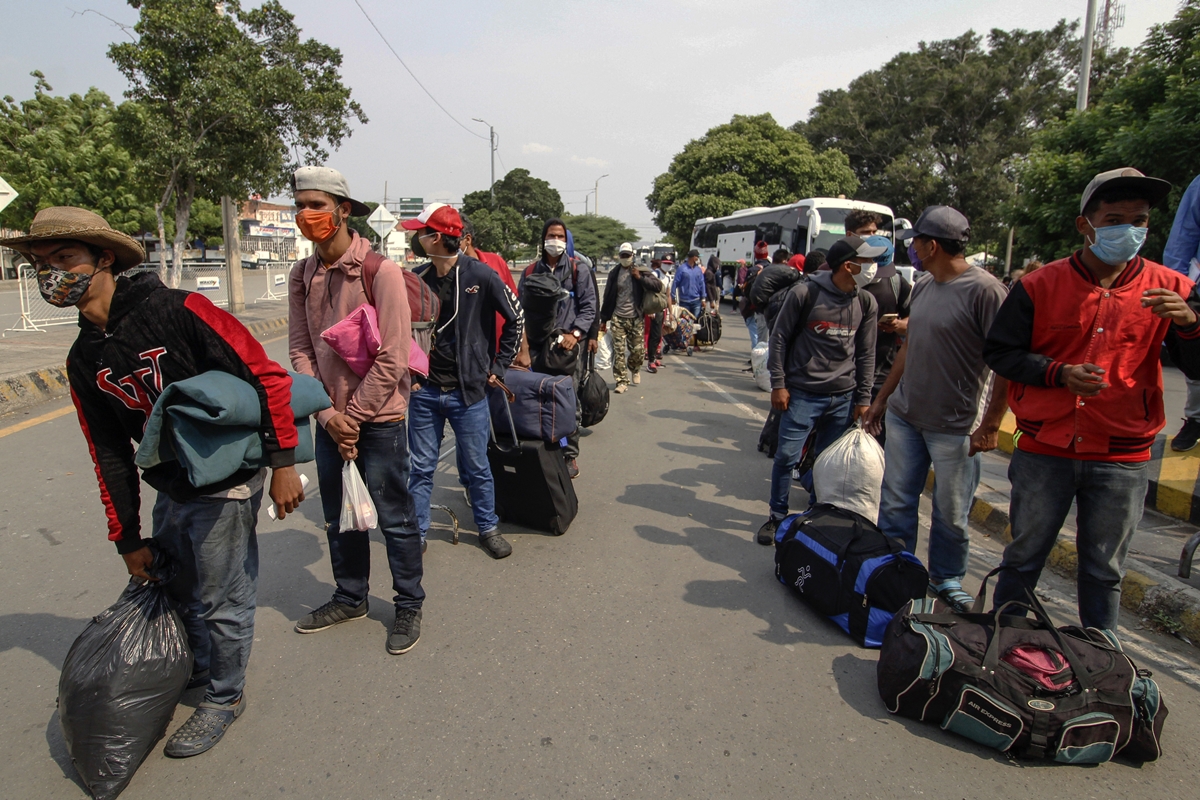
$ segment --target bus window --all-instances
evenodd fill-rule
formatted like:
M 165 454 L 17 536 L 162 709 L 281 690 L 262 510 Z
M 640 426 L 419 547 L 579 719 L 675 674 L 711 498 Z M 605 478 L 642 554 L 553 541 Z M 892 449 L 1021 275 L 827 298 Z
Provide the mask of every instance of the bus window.
M 764 241 L 769 245 L 779 245 L 781 242 L 782 226 L 778 223 L 772 222 L 764 222 L 757 225 L 756 241 Z

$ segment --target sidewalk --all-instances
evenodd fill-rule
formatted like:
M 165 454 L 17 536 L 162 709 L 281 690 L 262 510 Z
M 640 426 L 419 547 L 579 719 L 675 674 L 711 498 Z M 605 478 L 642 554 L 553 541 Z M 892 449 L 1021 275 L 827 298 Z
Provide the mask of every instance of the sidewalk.
M 1146 512 L 1132 541 L 1122 588 L 1122 605 L 1144 618 L 1168 625 L 1179 624 L 1178 632 L 1200 646 L 1200 559 L 1195 563 L 1190 579 L 1184 581 L 1176 577 L 1180 552 L 1185 542 L 1198 530 L 1195 526 L 1160 514 L 1153 510 L 1148 499 Z M 1006 545 L 1011 540 L 1009 509 L 1011 487 L 1007 475 L 1009 460 L 1006 453 L 999 451 L 983 454 L 982 477 L 971 512 L 972 523 Z M 1047 565 L 1060 575 L 1073 579 L 1077 568 L 1075 510 L 1073 505 Z M 1011 453 L 1011 433 L 1001 446 Z
M 48 327 L 42 332 L 10 332 L 0 340 L 0 418 L 35 405 L 67 396 L 69 392 L 65 371 L 65 362 L 68 351 L 78 333 L 77 324 L 71 323 Z M 261 340 L 287 333 L 287 304 L 285 299 L 258 303 L 248 302 L 245 311 L 236 316 Z

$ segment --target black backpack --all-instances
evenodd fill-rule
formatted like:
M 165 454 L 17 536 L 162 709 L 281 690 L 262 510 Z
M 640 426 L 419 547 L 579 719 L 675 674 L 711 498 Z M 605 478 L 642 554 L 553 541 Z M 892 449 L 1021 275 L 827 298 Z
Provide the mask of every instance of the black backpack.
M 596 354 L 592 353 L 587 356 L 586 369 L 580 383 L 578 396 L 581 413 L 581 426 L 589 428 L 602 421 L 608 413 L 610 401 L 609 389 L 606 380 L 596 373 L 594 365 Z
M 865 647 L 879 647 L 893 615 L 914 599 L 925 596 L 929 579 L 927 570 L 915 556 L 905 551 L 900 541 L 884 535 L 873 522 L 855 513 L 824 503 L 819 503 L 804 514 L 791 515 L 781 522 L 776 532 L 776 577 L 792 589 L 814 610 L 830 619 Z

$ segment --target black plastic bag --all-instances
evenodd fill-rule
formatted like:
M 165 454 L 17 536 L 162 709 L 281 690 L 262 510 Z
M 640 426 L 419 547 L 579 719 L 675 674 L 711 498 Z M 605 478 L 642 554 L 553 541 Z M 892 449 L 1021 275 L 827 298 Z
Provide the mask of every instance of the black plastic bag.
M 155 549 L 155 559 L 150 571 L 161 582 L 141 584 L 131 581 L 117 602 L 92 620 L 69 649 L 60 677 L 58 707 L 64 741 L 78 774 L 96 800 L 116 798 L 125 788 L 144 759 L 165 732 L 192 672 L 193 657 L 181 619 L 171 606 L 164 585 L 177 572 L 162 551 Z
M 608 412 L 610 403 L 609 390 L 605 379 L 595 372 L 595 353 L 590 353 L 587 359 L 587 367 L 579 389 L 579 402 L 581 410 L 581 425 L 588 428 L 592 427 L 604 419 Z

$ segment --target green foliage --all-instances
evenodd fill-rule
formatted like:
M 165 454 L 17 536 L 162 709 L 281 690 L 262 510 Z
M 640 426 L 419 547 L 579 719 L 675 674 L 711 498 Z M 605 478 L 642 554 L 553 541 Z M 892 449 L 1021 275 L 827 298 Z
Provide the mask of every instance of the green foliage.
M 18 103 L 6 95 L 0 103 L 0 173 L 20 194 L 2 213 L 5 226 L 26 231 L 36 211 L 51 206 L 67 205 L 87 208 L 105 217 L 114 228 L 130 234 L 145 230 L 146 212 L 152 212 L 149 221 L 153 225 L 152 208 L 138 195 L 132 157 L 117 141 L 114 119 L 115 105 L 105 93 L 92 87 L 84 96 L 57 97 L 48 93 L 54 91 L 37 70 L 34 98 Z
M 834 196 L 853 193 L 858 184 L 844 154 L 832 148 L 816 154 L 805 137 L 778 125 L 770 113 L 756 116 L 735 115 L 729 123 L 712 128 L 700 139 L 691 141 L 674 158 L 667 172 L 657 177 L 646 203 L 657 225 L 681 251 L 687 251 L 695 221 L 706 216 L 722 216 L 745 207 L 782 205 L 810 196 Z
M 627 241 L 632 242 L 638 238 L 636 231 L 630 228 L 620 221 L 610 217 L 594 215 L 568 215 L 563 218 L 572 235 L 576 252 L 582 253 L 593 259 L 597 259 L 607 256 L 614 256 L 620 244 Z
M 349 217 L 347 221 L 348 227 L 358 233 L 374 246 L 380 241 L 380 237 L 376 233 L 368 224 L 368 220 L 368 216 Z M 373 201 L 365 201 L 364 203 L 370 210 L 373 213 L 380 204 Z
M 950 204 L 969 216 L 975 242 L 998 241 L 1007 224 L 1003 204 L 1014 195 L 1012 160 L 1028 152 L 1034 131 L 1073 109 L 1081 42 L 1075 35 L 1077 25 L 1063 21 L 1046 31 L 991 30 L 984 49 L 981 37 L 971 30 L 955 39 L 920 44 L 916 52 L 900 53 L 880 68 L 860 75 L 844 90 L 823 90 L 808 120 L 792 126 L 820 150 L 838 149 L 847 154 L 861 185 L 859 198 L 891 205 L 898 215 L 915 219 L 927 204 Z M 1128 69 L 1129 51 L 1119 50 L 1107 55 L 1096 53 L 1092 79 L 1093 97 L 1104 94 Z
M 528 169 L 518 168 L 510 171 L 493 186 L 494 194 L 488 190 L 473 191 L 464 196 L 462 209 L 471 219 L 476 229 L 476 245 L 484 250 L 498 252 L 509 260 L 519 251 L 526 250 L 539 239 L 543 223 L 546 219 L 562 216 L 564 208 L 560 194 L 544 180 L 532 177 Z
M 201 197 L 197 197 L 193 204 L 188 230 L 191 241 L 200 240 L 208 247 L 221 247 L 223 243 L 223 226 L 221 208 L 220 203 L 216 203 Z M 144 230 L 152 230 L 148 225 Z
M 160 231 L 164 209 L 174 201 L 176 262 L 186 235 L 193 199 L 200 195 L 217 202 L 221 196 L 246 197 L 252 189 L 266 195 L 283 188 L 294 153 L 303 163 L 321 163 L 327 158 L 326 143 L 336 148 L 350 132 L 348 118 L 367 119 L 340 79 L 341 52 L 314 40 L 301 41 L 293 16 L 275 0 L 246 11 L 237 0 L 223 2 L 224 13 L 210 0 L 127 0 L 140 11 L 136 41 L 112 44 L 108 56 L 131 84 L 117 118 L 122 141 L 136 157 L 138 172 L 156 192 Z
M 1134 55 L 1132 69 L 1086 111 L 1049 126 L 1035 137 L 1035 147 L 1016 169 L 1022 191 L 1010 208 L 1022 249 L 1046 259 L 1064 256 L 1082 244 L 1074 225 L 1083 188 L 1096 172 L 1132 165 L 1149 175 L 1165 178 L 1176 184 L 1164 209 L 1156 211 L 1143 253 L 1152 259 L 1160 259 L 1172 219 L 1183 191 L 1200 169 L 1200 0 L 1185 0 L 1173 21 L 1154 27 Z

